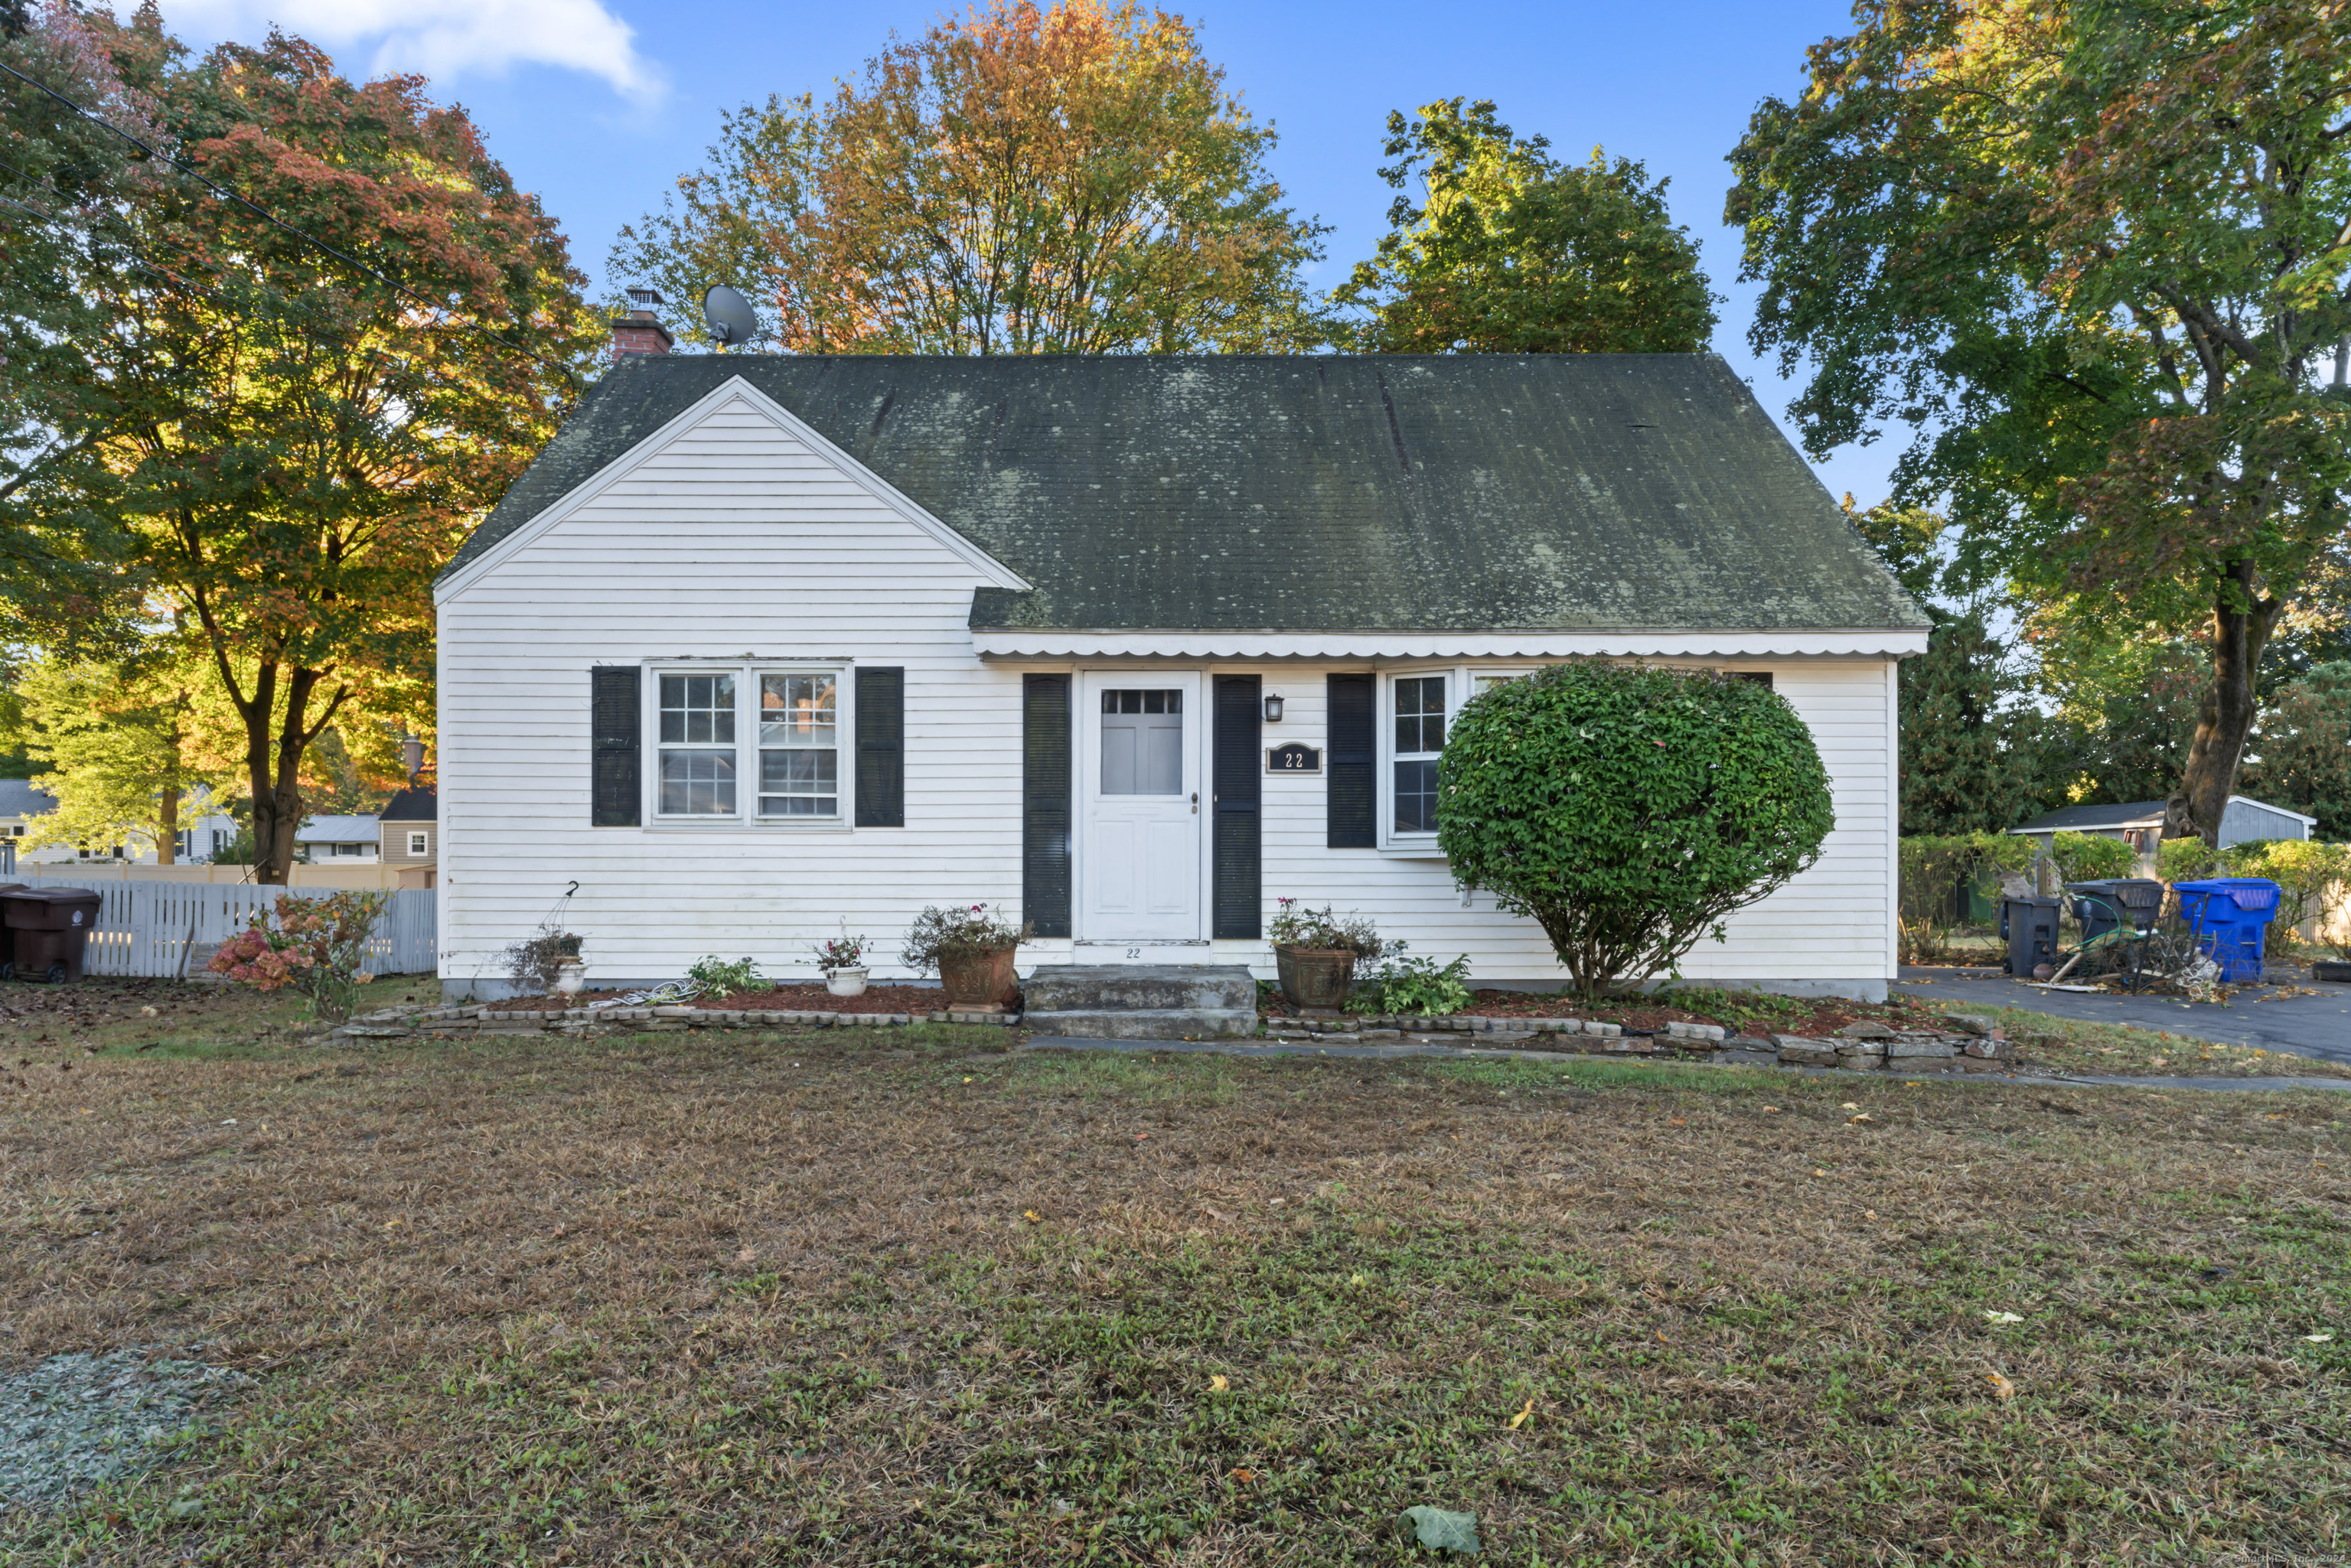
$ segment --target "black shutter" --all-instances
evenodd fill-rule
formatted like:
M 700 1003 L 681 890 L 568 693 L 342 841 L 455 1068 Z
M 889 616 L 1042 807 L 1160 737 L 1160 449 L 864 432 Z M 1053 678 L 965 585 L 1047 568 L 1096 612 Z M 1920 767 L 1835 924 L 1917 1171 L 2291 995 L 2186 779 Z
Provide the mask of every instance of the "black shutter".
M 597 666 L 591 668 L 591 826 L 630 826 L 642 825 L 642 674 L 637 666 Z
M 901 827 L 904 826 L 904 668 L 861 668 L 855 674 L 855 825 L 859 827 Z
M 1257 939 L 1261 934 L 1260 804 L 1262 768 L 1259 753 L 1260 736 L 1260 679 L 1251 676 L 1218 676 L 1214 683 L 1212 788 L 1213 937 Z
M 1023 915 L 1039 937 L 1069 937 L 1071 928 L 1071 677 L 1063 674 L 1029 674 L 1023 683 Z
M 1332 674 L 1327 681 L 1327 846 L 1333 848 L 1376 847 L 1377 779 L 1376 774 L 1376 678 L 1371 674 Z

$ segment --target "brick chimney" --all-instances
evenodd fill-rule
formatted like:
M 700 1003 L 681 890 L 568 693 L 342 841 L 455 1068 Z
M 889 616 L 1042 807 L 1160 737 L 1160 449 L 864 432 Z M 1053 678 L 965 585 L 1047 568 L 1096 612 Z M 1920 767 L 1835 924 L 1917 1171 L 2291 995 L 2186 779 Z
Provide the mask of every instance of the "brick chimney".
M 666 301 L 653 288 L 632 287 L 626 290 L 632 307 L 625 315 L 612 319 L 613 358 L 669 354 L 674 342 L 671 334 L 659 321 L 655 310 Z

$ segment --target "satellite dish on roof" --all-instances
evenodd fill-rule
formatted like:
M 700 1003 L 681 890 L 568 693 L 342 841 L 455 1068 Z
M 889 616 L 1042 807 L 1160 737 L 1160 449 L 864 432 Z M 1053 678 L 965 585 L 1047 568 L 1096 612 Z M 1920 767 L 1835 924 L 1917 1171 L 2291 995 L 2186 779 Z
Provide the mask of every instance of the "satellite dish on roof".
M 705 294 L 704 310 L 713 341 L 722 345 L 732 346 L 748 342 L 758 333 L 758 319 L 751 304 L 743 295 L 730 287 L 722 285 L 710 287 Z

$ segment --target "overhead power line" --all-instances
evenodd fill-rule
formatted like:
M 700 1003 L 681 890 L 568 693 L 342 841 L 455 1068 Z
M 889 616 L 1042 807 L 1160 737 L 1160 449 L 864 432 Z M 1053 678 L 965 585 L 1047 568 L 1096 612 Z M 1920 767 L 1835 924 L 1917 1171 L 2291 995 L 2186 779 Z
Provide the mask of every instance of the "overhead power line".
M 0 69 L 31 86 L 83 118 L 124 140 L 152 159 L 165 162 L 212 191 L 216 196 L 247 210 L 266 222 L 437 313 L 444 308 L 440 303 L 288 223 L 229 187 L 217 183 L 189 163 L 158 149 L 40 80 L 0 60 Z M 505 338 L 476 322 L 460 322 L 461 326 L 514 352 L 526 356 L 578 382 L 578 371 Z

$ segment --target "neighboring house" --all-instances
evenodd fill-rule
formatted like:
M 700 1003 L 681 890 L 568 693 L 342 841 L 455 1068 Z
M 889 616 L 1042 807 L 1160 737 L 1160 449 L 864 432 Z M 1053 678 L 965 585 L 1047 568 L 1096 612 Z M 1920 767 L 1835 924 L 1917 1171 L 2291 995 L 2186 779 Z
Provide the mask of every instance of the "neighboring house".
M 2009 831 L 2013 833 L 2034 838 L 2044 852 L 2056 832 L 2064 831 L 2122 839 L 2139 852 L 2143 866 L 2151 875 L 2168 803 L 2161 799 L 2120 804 L 2069 807 L 2052 811 Z M 2315 823 L 2315 818 L 2232 794 L 2222 816 L 2218 844 L 2222 848 L 2248 841 L 2307 840 Z
M 1896 661 L 1924 650 L 1928 625 L 1740 381 L 1717 356 L 820 358 L 735 355 L 627 359 L 601 380 L 437 582 L 443 977 L 454 995 L 504 971 L 500 954 L 558 905 L 598 985 L 675 977 L 702 954 L 748 955 L 782 976 L 841 928 L 873 938 L 879 976 L 903 976 L 894 943 L 923 905 L 992 904 L 1034 927 L 1019 962 L 1238 962 L 1271 975 L 1265 927 L 1280 895 L 1364 913 L 1420 956 L 1468 955 L 1475 984 L 1556 984 L 1563 976 L 1538 926 L 1456 889 L 1435 838 L 1433 782 L 1449 716 L 1482 684 L 1581 655 L 1712 667 L 1769 680 L 1811 726 L 1832 777 L 1836 822 L 1820 862 L 1682 961 L 1691 979 L 1881 998 L 1895 969 Z
M 295 834 L 298 852 L 313 863 L 376 863 L 379 851 L 378 818 L 372 814 L 361 815 L 320 815 L 306 818 Z
M 0 872 L 13 872 L 17 864 L 60 864 L 94 860 L 137 864 L 156 864 L 160 858 L 152 847 L 134 850 L 129 845 L 26 847 L 22 842 L 30 832 L 34 819 L 57 810 L 56 797 L 26 780 L 0 779 Z M 175 841 L 176 858 L 183 862 L 206 861 L 235 837 L 235 824 L 230 817 L 203 811 L 210 797 L 193 791 L 183 810 L 196 812 L 193 826 L 181 829 Z
M 393 796 L 379 814 L 380 863 L 421 875 L 402 878 L 402 885 L 434 886 L 438 831 L 436 791 L 432 784 L 413 784 Z
M 21 860 L 26 864 L 74 858 L 71 850 L 34 851 L 24 848 L 22 841 L 31 831 L 34 820 L 57 809 L 57 798 L 25 779 L 0 779 L 0 873 L 13 873 Z

